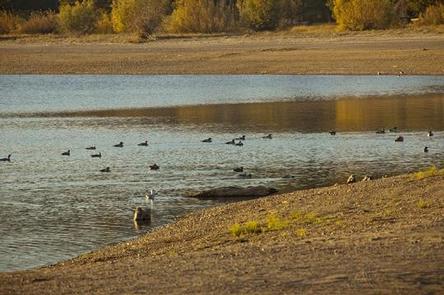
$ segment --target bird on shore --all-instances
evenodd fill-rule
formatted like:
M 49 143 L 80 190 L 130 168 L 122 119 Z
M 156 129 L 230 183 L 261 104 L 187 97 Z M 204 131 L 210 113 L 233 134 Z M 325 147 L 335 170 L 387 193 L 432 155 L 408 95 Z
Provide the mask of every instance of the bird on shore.
M 232 140 L 225 143 L 226 144 L 234 145 L 235 143 L 235 139 L 232 139 Z
M 11 159 L 11 154 L 10 154 L 5 158 L 1 158 L 0 161 L 5 162 L 11 162 L 11 161 L 10 157 Z
M 101 158 L 102 154 L 101 156 L 101 152 L 100 152 L 96 154 L 92 154 L 91 157 L 94 158 Z
M 245 140 L 246 136 L 245 138 L 245 135 L 243 135 L 234 139 L 237 140 Z
M 424 147 L 424 152 L 427 153 L 429 152 L 429 147 L 425 146 L 427 147 Z
M 122 148 L 124 145 L 124 143 L 122 142 L 119 143 L 112 146 L 115 147 L 117 147 Z
M 66 156 L 70 156 L 70 150 L 67 151 L 62 153 L 61 155 Z
M 203 140 L 200 142 L 207 143 L 211 143 L 212 142 L 212 138 L 208 138 Z
M 329 130 L 330 135 L 336 135 L 336 131 L 334 130 L 330 131 Z
M 241 167 L 237 167 L 232 170 L 235 172 L 243 172 L 244 171 L 244 167 L 242 165 Z
M 148 141 L 147 140 L 143 142 L 138 144 L 138 146 L 148 146 Z
M 100 172 L 105 172 L 106 173 L 111 172 L 110 167 L 106 167 L 106 168 L 100 170 Z
M 264 139 L 272 139 L 272 134 L 268 134 L 268 135 L 261 137 Z
M 430 130 L 428 131 L 428 135 L 426 136 L 430 137 L 434 136 L 433 132 Z
M 376 131 L 376 134 L 385 134 L 386 133 L 384 128 L 382 129 L 380 129 Z
M 404 141 L 404 137 L 402 136 L 398 136 L 395 140 L 395 142 L 403 142 Z
M 160 168 L 160 166 L 155 163 L 155 164 L 149 166 L 150 168 L 150 170 L 159 170 Z
M 355 175 L 352 174 L 352 176 L 351 174 L 347 180 L 347 184 L 354 183 L 356 182 L 356 178 Z
M 240 141 L 234 144 L 237 146 L 243 146 L 244 145 L 242 141 Z
M 90 146 L 88 147 L 84 148 L 87 150 L 96 150 L 96 146 Z

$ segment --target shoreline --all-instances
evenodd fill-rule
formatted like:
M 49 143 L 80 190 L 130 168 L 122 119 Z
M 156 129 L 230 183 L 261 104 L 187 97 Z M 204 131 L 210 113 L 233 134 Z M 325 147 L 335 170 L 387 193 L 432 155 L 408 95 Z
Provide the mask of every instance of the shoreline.
M 148 289 L 160 294 L 196 293 L 201 292 L 224 293 L 232 292 L 245 294 L 287 292 L 295 291 L 328 293 L 339 288 L 348 294 L 359 290 L 365 293 L 394 291 L 429 293 L 444 291 L 443 277 L 444 249 L 444 219 L 442 215 L 444 190 L 444 175 L 422 178 L 410 174 L 347 185 L 340 185 L 299 191 L 203 209 L 180 218 L 175 222 L 156 229 L 134 240 L 118 243 L 51 266 L 24 271 L 0 273 L 0 285 L 6 294 L 33 293 L 51 294 L 96 292 L 109 294 L 132 293 Z M 243 226 L 253 220 L 259 229 L 235 236 L 228 231 L 237 223 Z
M 378 32 L 365 32 L 341 34 L 330 32 L 325 33 L 269 32 L 247 35 L 202 36 L 159 39 L 144 43 L 129 43 L 124 41 L 125 37 L 115 36 L 82 37 L 78 39 L 70 37 L 27 37 L 23 40 L 0 40 L 0 74 L 108 74 L 149 75 L 211 74 L 234 75 L 248 74 L 305 75 L 374 75 L 378 73 L 396 75 L 401 71 L 408 75 L 444 75 L 444 70 L 440 64 L 444 64 L 444 35 L 440 28 L 430 32 L 393 30 Z M 111 42 L 114 38 L 124 38 L 115 42 Z

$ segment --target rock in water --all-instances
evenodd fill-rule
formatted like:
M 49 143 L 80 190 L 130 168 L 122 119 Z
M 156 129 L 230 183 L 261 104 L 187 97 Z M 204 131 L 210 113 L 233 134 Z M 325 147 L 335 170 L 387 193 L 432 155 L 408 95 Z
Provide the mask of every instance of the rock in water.
M 148 208 L 145 209 L 141 207 L 137 207 L 134 212 L 134 216 L 133 220 L 136 222 L 149 222 L 151 219 L 151 210 Z
M 356 178 L 352 173 L 352 176 L 351 174 L 347 180 L 347 184 L 354 183 L 356 182 Z
M 252 186 L 243 188 L 241 187 L 232 186 L 228 187 L 224 187 L 213 189 L 208 190 L 200 193 L 187 195 L 190 197 L 201 199 L 228 199 L 233 198 L 231 199 L 242 198 L 255 198 L 267 196 L 272 194 L 278 192 L 278 190 L 274 188 L 263 186 Z

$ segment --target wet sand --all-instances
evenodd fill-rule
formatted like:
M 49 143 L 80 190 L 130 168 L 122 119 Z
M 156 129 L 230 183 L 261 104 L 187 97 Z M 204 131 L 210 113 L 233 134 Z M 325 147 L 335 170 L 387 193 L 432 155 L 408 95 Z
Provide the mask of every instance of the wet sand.
M 440 33 L 378 33 L 335 34 L 315 35 L 266 33 L 253 35 L 223 36 L 209 36 L 163 39 L 139 44 L 118 42 L 111 37 L 98 37 L 98 39 L 79 39 L 52 37 L 3 38 L 0 42 L 0 74 L 7 74 L 375 74 L 379 72 L 383 74 L 397 74 L 401 71 L 407 74 L 444 74 L 444 35 Z
M 410 175 L 395 177 L 296 192 L 220 206 L 193 213 L 137 239 L 104 248 L 54 266 L 26 271 L 0 274 L 0 286 L 3 294 L 67 294 L 77 293 L 118 294 L 151 293 L 155 294 L 234 293 L 238 294 L 327 293 L 389 293 L 437 294 L 444 292 L 444 175 L 418 179 Z M 235 223 L 243 223 L 256 220 L 263 231 L 259 233 L 245 233 L 237 238 L 227 230 Z M 278 216 L 277 227 L 270 227 L 269 216 Z

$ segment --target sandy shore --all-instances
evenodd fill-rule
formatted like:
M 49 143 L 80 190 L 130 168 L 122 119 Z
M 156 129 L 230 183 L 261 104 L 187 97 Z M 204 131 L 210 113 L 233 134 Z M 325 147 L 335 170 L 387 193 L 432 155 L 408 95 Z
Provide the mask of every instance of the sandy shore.
M 295 32 L 229 36 L 203 36 L 163 39 L 140 44 L 124 43 L 117 37 L 86 37 L 82 39 L 53 37 L 38 37 L 0 38 L 0 74 L 7 74 L 375 74 L 379 72 L 386 74 L 396 74 L 402 71 L 408 74 L 444 74 L 444 35 L 441 31 L 427 32 L 383 31 L 379 32 L 345 34 L 329 33 L 306 34 Z
M 444 290 L 444 176 L 436 176 L 418 180 L 411 175 L 396 177 L 317 189 L 306 190 L 211 208 L 185 216 L 175 223 L 158 229 L 134 241 L 117 244 L 51 267 L 20 272 L 0 274 L 0 288 L 3 294 L 70 294 L 74 293 L 125 294 L 144 293 L 161 294 L 198 293 L 275 294 L 303 292 L 318 293 L 373 293 L 390 294 L 397 293 L 442 294 Z M 262 233 L 244 233 L 237 237 L 229 233 L 229 227 L 236 223 L 243 224 L 248 221 L 257 221 Z

